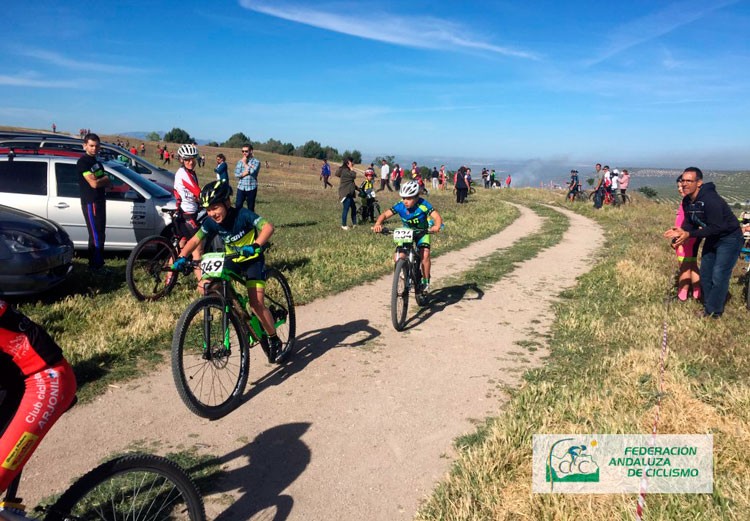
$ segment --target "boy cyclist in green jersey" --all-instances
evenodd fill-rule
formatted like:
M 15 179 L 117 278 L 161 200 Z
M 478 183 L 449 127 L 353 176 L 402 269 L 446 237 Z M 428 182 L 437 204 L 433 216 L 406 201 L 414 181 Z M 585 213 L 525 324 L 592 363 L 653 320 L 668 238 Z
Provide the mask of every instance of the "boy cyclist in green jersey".
M 443 221 L 440 215 L 427 200 L 419 196 L 420 184 L 413 180 L 401 185 L 399 192 L 402 200 L 380 215 L 372 228 L 375 233 L 381 233 L 383 222 L 394 215 L 399 215 L 404 226 L 418 231 L 436 233 L 442 229 Z M 422 281 L 423 291 L 429 291 L 431 262 L 430 255 L 430 235 L 426 233 L 417 241 L 417 247 L 420 248 L 422 261 L 421 265 L 423 277 Z
M 230 270 L 243 276 L 248 292 L 250 306 L 260 322 L 269 339 L 268 362 L 277 362 L 281 349 L 281 342 L 276 333 L 273 317 L 264 303 L 265 283 L 265 264 L 263 250 L 274 231 L 273 224 L 248 209 L 231 207 L 231 188 L 227 182 L 219 180 L 205 185 L 200 193 L 200 204 L 207 209 L 208 217 L 197 232 L 185 245 L 180 252 L 180 256 L 171 268 L 181 271 L 188 263 L 188 257 L 199 245 L 204 238 L 208 237 L 209 241 L 217 234 L 224 243 L 226 252 L 231 253 L 239 252 L 240 256 L 226 261 Z M 204 280 L 199 283 L 199 292 L 203 294 L 208 281 Z

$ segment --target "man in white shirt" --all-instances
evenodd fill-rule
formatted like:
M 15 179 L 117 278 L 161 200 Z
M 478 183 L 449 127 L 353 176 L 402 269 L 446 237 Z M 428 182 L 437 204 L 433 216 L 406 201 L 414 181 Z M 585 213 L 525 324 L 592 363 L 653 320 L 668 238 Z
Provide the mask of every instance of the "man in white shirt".
M 383 191 L 386 186 L 389 191 L 393 191 L 390 182 L 390 168 L 386 160 L 383 158 L 381 169 L 381 187 L 376 191 Z

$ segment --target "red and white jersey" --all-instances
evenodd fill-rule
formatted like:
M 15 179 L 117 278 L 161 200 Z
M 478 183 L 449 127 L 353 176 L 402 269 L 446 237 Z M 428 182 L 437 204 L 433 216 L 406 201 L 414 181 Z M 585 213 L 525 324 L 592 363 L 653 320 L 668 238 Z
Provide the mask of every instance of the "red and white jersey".
M 183 213 L 193 214 L 198 212 L 200 196 L 201 191 L 196 173 L 186 170 L 183 166 L 175 173 L 174 195 Z
M 11 308 L 5 301 L 0 300 L 0 353 L 7 355 L 23 374 L 28 376 L 60 361 L 63 357 L 61 349 L 43 329 L 25 316 Z

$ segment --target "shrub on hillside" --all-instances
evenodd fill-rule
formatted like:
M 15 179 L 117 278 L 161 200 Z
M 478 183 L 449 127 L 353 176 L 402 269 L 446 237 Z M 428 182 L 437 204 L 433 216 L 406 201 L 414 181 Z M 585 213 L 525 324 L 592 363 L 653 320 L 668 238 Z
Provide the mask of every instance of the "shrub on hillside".
M 194 140 L 185 130 L 175 127 L 164 135 L 164 141 L 174 143 L 194 143 Z

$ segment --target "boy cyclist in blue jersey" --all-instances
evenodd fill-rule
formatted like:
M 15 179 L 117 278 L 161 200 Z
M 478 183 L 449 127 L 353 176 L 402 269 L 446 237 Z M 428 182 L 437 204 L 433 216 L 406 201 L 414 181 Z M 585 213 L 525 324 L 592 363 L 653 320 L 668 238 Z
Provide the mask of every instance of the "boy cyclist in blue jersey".
M 419 197 L 420 184 L 413 180 L 401 185 L 399 192 L 402 200 L 379 216 L 372 229 L 376 233 L 380 233 L 384 221 L 395 215 L 399 215 L 404 226 L 422 232 L 436 233 L 442 229 L 443 221 L 440 215 L 427 200 Z M 431 262 L 430 255 L 430 235 L 426 233 L 417 240 L 417 245 L 420 249 L 422 261 L 421 265 L 423 277 L 422 281 L 423 291 L 429 291 Z
M 218 235 L 224 243 L 227 253 L 239 252 L 240 256 L 226 262 L 233 272 L 243 275 L 247 289 L 250 305 L 268 336 L 269 351 L 267 355 L 270 362 L 279 362 L 282 344 L 276 333 L 273 317 L 264 303 L 265 285 L 265 264 L 263 250 L 274 231 L 273 224 L 248 209 L 231 207 L 231 189 L 228 183 L 220 180 L 211 182 L 202 188 L 200 196 L 200 204 L 207 209 L 208 218 L 204 220 L 201 227 L 180 251 L 180 256 L 171 268 L 181 271 L 189 263 L 187 258 L 206 236 L 210 239 Z M 206 281 L 200 281 L 198 290 L 204 294 Z

